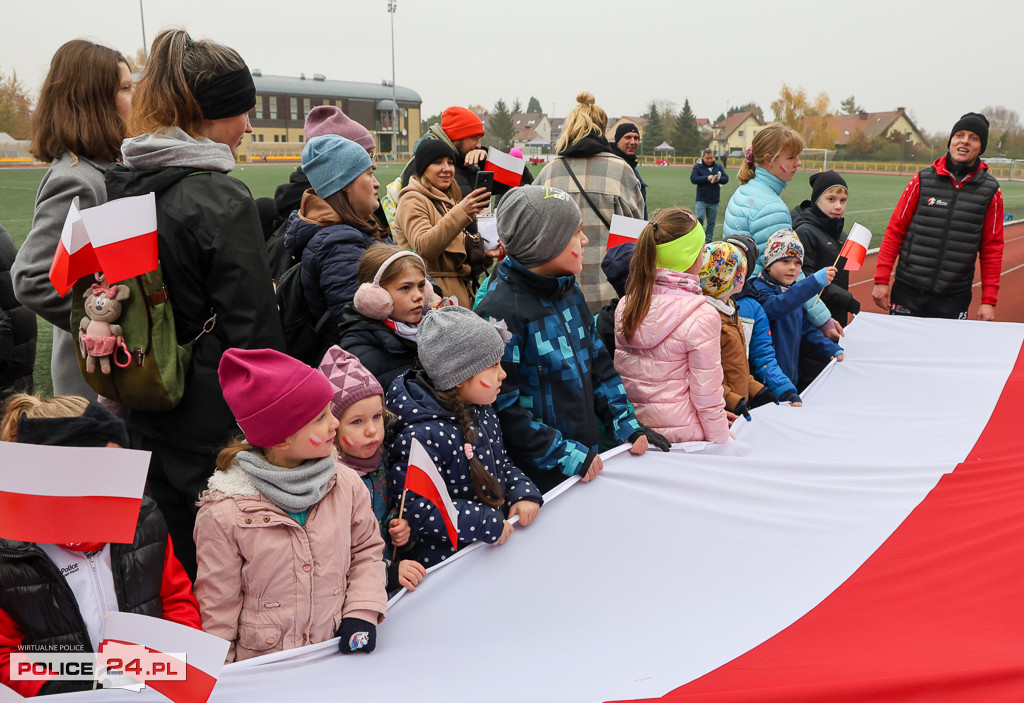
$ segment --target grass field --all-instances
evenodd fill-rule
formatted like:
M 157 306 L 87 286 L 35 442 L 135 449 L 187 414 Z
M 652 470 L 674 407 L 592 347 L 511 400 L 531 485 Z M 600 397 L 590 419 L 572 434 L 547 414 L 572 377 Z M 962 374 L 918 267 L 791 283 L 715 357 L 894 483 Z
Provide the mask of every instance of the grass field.
M 851 192 L 846 215 L 847 228 L 857 221 L 873 232 L 873 247 L 880 242 L 891 213 L 911 175 L 844 174 Z M 46 168 L 0 168 L 0 220 L 20 247 L 30 229 L 35 195 Z M 689 181 L 690 168 L 643 166 L 640 173 L 648 186 L 648 211 L 664 207 L 681 205 L 693 208 L 695 203 L 695 187 Z M 272 196 L 277 185 L 284 183 L 295 166 L 286 164 L 242 165 L 232 173 L 247 184 L 255 197 Z M 50 394 L 49 365 L 51 329 L 49 324 L 40 319 L 35 379 L 37 392 Z M 1015 220 L 1024 217 L 1024 182 L 1004 182 L 1000 183 L 1003 191 L 1006 213 L 1015 215 Z M 783 199 L 791 208 L 810 196 L 808 181 L 811 172 L 800 172 L 783 193 Z M 725 205 L 738 185 L 735 169 L 729 169 L 730 182 L 722 188 L 722 198 L 715 235 L 720 238 Z M 402 164 L 381 164 L 376 174 L 382 186 L 400 175 Z M 531 170 L 536 176 L 541 166 L 532 166 Z

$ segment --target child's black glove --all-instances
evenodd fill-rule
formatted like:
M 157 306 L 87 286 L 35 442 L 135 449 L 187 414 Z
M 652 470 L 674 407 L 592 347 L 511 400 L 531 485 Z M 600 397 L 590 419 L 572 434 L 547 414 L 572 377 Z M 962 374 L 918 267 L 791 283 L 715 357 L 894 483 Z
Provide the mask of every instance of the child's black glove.
M 780 396 L 779 399 L 782 402 L 802 402 L 801 398 L 796 391 L 792 390 L 788 390 Z
M 349 654 L 355 652 L 371 653 L 374 649 L 376 637 L 376 626 L 362 619 L 349 617 L 343 619 L 336 635 L 340 637 L 339 649 L 342 654 Z
M 649 444 L 665 452 L 669 452 L 671 448 L 671 443 L 662 435 L 651 428 L 639 422 L 642 433 L 647 437 Z
M 751 398 L 748 408 L 752 409 L 771 403 L 778 404 L 778 400 L 772 391 L 766 386 Z
M 749 413 L 749 407 L 745 399 L 741 398 L 736 404 L 734 408 L 733 413 L 738 416 L 743 416 L 747 421 L 751 421 L 751 417 Z

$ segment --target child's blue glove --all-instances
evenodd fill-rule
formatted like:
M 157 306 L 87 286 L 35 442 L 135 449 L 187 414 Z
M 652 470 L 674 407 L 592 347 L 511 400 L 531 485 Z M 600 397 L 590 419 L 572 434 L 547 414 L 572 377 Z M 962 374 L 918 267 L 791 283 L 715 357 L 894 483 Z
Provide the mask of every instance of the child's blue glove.
M 788 390 L 779 396 L 779 400 L 782 402 L 802 402 L 801 398 L 796 391 L 792 390 Z

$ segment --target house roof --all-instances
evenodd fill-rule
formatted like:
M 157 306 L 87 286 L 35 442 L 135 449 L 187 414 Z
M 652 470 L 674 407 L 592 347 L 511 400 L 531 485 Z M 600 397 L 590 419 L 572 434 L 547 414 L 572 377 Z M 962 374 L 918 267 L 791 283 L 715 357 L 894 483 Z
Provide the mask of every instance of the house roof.
M 764 124 L 757 117 L 753 111 L 746 111 L 728 115 L 722 122 L 714 127 L 721 128 L 722 132 L 718 138 L 723 140 L 728 138 L 748 117 L 753 117 L 759 125 Z
M 325 79 L 318 74 L 313 78 L 306 78 L 259 74 L 253 73 L 253 79 L 257 94 L 278 94 L 317 97 L 332 96 L 336 98 L 344 98 L 376 101 L 393 98 L 392 87 L 379 84 Z M 399 102 L 414 103 L 422 103 L 420 95 L 411 89 L 398 84 L 393 91 Z
M 871 139 L 885 134 L 898 118 L 902 116 L 909 122 L 913 130 L 921 136 L 916 126 L 902 107 L 892 111 L 870 113 L 866 112 L 850 115 L 835 115 L 831 118 L 830 127 L 837 130 L 836 144 L 846 144 L 856 130 L 862 130 L 867 138 Z

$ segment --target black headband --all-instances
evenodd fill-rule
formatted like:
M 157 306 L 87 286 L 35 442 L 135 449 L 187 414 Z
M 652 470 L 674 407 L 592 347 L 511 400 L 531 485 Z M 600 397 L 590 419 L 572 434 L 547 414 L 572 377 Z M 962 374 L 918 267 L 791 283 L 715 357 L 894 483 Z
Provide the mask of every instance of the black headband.
M 102 447 L 111 442 L 127 448 L 129 444 L 125 423 L 96 402 L 92 400 L 81 417 L 43 418 L 31 418 L 24 416 L 18 421 L 17 442 L 22 443 L 55 446 L 82 447 Z
M 204 118 L 211 120 L 233 117 L 246 113 L 256 105 L 256 90 L 250 71 L 246 65 L 238 69 L 213 78 L 203 88 L 191 90 L 201 108 Z

